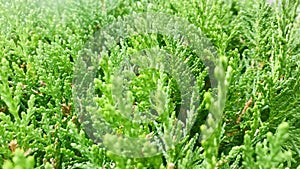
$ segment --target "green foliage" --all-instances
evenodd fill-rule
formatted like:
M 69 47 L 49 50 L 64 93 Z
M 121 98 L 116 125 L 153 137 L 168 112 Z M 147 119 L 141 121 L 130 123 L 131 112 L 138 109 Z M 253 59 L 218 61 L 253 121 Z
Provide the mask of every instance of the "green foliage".
M 3 165 L 3 169 L 33 169 L 34 167 L 34 158 L 33 156 L 27 157 L 25 157 L 23 150 L 17 149 L 14 154 L 12 161 L 5 161 L 5 163 Z
M 283 0 L 281 4 L 269 4 L 264 1 L 212 0 L 167 0 L 163 1 L 153 0 L 96 1 L 92 0 L 29 1 L 23 0 L 0 0 L 0 164 L 3 169 L 22 168 L 171 168 L 299 168 L 300 164 L 300 55 L 299 37 L 300 33 L 300 21 L 298 15 L 299 0 Z M 94 99 L 98 107 L 92 117 L 104 117 L 111 125 L 116 136 L 105 137 L 103 141 L 94 142 L 88 130 L 84 130 L 80 115 L 75 108 L 72 92 L 75 62 L 78 58 L 86 42 L 102 27 L 125 15 L 147 11 L 160 12 L 184 18 L 192 24 L 201 29 L 202 33 L 210 40 L 216 50 L 215 75 L 218 85 L 214 89 L 210 83 L 209 73 L 194 51 L 178 41 L 164 35 L 152 34 L 134 35 L 115 45 L 103 58 L 99 64 L 99 70 L 94 82 L 97 95 Z M 187 117 L 195 121 L 189 133 L 177 133 L 184 136 L 174 144 L 170 143 L 169 133 L 175 132 L 176 118 L 180 113 L 179 108 L 181 99 L 178 82 L 167 73 L 153 69 L 145 69 L 135 76 L 128 71 L 128 77 L 133 78 L 125 93 L 120 92 L 122 85 L 115 77 L 123 59 L 145 48 L 165 50 L 186 62 L 196 79 L 200 105 L 191 109 L 197 113 L 197 117 Z M 140 147 L 136 141 L 132 144 L 115 142 L 119 135 L 140 138 L 163 138 L 157 144 L 161 152 L 153 156 L 142 158 L 120 156 L 122 149 L 134 146 L 145 150 L 145 155 L 155 152 L 151 147 Z M 123 113 L 133 109 L 126 106 L 128 102 L 133 103 L 136 112 L 146 112 L 154 108 L 159 116 L 152 117 L 150 112 L 146 117 L 155 119 L 144 124 L 136 123 Z M 108 142 L 112 146 L 120 150 L 120 154 L 114 154 L 103 144 Z M 137 62 L 141 64 L 146 62 L 142 56 Z M 127 100 L 121 100 L 121 96 L 126 96 Z M 120 110 L 115 108 L 118 101 Z
M 252 147 L 250 136 L 247 134 L 245 135 L 244 146 L 244 154 L 243 152 L 244 157 L 243 158 L 245 159 L 243 163 L 244 163 L 245 168 L 284 168 L 283 163 L 287 161 L 290 168 L 290 161 L 292 156 L 292 152 L 289 150 L 282 151 L 281 145 L 288 139 L 288 123 L 284 123 L 280 124 L 277 131 L 274 136 L 271 132 L 269 132 L 265 135 L 268 137 L 261 142 L 259 142 L 254 146 L 256 147 Z M 255 154 L 255 158 L 253 158 L 253 154 Z M 264 162 L 268 161 L 268 163 Z

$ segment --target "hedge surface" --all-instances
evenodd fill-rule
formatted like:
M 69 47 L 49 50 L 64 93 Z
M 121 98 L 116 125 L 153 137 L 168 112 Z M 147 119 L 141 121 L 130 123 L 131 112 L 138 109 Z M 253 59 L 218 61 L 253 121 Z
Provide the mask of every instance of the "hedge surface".
M 265 168 L 300 168 L 300 64 L 299 45 L 300 25 L 298 15 L 299 0 L 285 0 L 281 2 L 268 3 L 264 1 L 249 0 L 245 1 L 231 0 L 164 0 L 126 0 L 122 1 L 68 0 L 48 1 L 30 0 L 16 0 L 10 1 L 0 0 L 0 165 L 3 169 L 22 168 L 145 168 L 211 168 Z M 114 47 L 107 55 L 107 61 L 100 64 L 103 69 L 95 81 L 98 94 L 96 98 L 100 107 L 97 113 L 103 113 L 102 108 L 107 108 L 108 116 L 113 116 L 112 124 L 114 132 L 125 135 L 132 135 L 127 129 L 132 129 L 134 134 L 145 137 L 151 132 L 159 138 L 161 132 L 171 130 L 168 126 L 174 120 L 174 116 L 162 116 L 157 122 L 149 125 L 128 123 L 116 115 L 114 110 L 108 108 L 115 105 L 110 99 L 111 95 L 109 86 L 118 84 L 107 79 L 113 75 L 112 70 L 119 65 L 118 59 L 125 59 L 130 53 L 155 46 L 170 51 L 183 60 L 189 58 L 187 62 L 197 80 L 200 102 L 192 129 L 177 144 L 156 156 L 141 158 L 124 157 L 112 153 L 100 142 L 95 143 L 89 136 L 82 124 L 73 97 L 74 67 L 81 51 L 97 31 L 119 18 L 143 12 L 158 12 L 182 18 L 201 30 L 215 48 L 217 57 L 216 66 L 225 70 L 215 74 L 219 84 L 216 88 L 219 92 L 218 96 L 213 100 L 213 89 L 210 82 L 207 70 L 191 49 L 187 49 L 178 41 L 164 35 L 149 34 L 132 36 Z M 150 91 L 157 87 L 156 82 L 162 77 L 159 72 L 148 70 L 133 82 L 133 86 L 130 90 L 140 110 L 147 109 L 151 104 L 148 98 Z M 178 98 L 174 95 L 166 98 L 172 112 L 177 113 Z M 176 92 L 176 83 L 170 81 L 161 87 L 169 87 Z M 222 120 L 218 121 L 214 119 L 218 114 Z M 127 145 L 118 144 L 120 150 Z M 214 131 L 209 130 L 214 125 Z M 222 106 L 225 98 L 227 102 Z

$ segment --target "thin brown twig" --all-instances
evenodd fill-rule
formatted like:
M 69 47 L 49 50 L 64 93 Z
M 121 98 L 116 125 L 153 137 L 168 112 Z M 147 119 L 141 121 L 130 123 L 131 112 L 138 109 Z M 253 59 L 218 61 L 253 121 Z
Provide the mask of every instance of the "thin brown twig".
M 249 108 L 253 101 L 252 96 L 246 103 L 242 111 L 242 114 L 241 112 L 237 120 L 236 121 L 237 124 L 239 124 L 241 120 L 241 118 L 246 112 L 248 108 Z

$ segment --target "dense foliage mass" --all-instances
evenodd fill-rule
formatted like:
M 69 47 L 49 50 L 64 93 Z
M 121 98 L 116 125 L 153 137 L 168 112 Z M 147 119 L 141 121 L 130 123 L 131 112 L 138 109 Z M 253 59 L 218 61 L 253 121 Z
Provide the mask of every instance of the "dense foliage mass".
M 141 168 L 197 168 L 246 168 L 253 169 L 262 168 L 266 169 L 277 168 L 300 168 L 300 47 L 300 22 L 298 15 L 299 0 L 284 0 L 270 4 L 262 0 L 163 0 L 125 0 L 121 1 L 101 0 L 62 0 L 54 1 L 0 0 L 0 166 L 5 169 L 26 168 Z M 159 34 L 135 35 L 114 46 L 102 62 L 95 83 L 97 95 L 95 99 L 101 108 L 97 112 L 111 118 L 110 122 L 118 134 L 129 135 L 136 133 L 145 138 L 150 132 L 159 137 L 162 132 L 169 130 L 175 115 L 162 116 L 154 123 L 143 125 L 132 124 L 118 116 L 114 110 L 114 102 L 110 99 L 111 93 L 110 87 L 118 84 L 110 79 L 113 68 L 118 66 L 121 59 L 136 51 L 156 46 L 169 51 L 186 61 L 197 80 L 200 105 L 195 109 L 197 116 L 191 130 L 179 143 L 155 156 L 144 158 L 131 158 L 110 153 L 100 141 L 95 143 L 84 129 L 76 111 L 72 92 L 73 88 L 74 67 L 81 51 L 89 39 L 101 28 L 119 18 L 143 12 L 160 12 L 185 19 L 201 30 L 215 48 L 217 57 L 216 66 L 225 70 L 217 69 L 215 75 L 219 83 L 216 87 L 218 94 L 217 98 L 212 98 L 214 89 L 211 85 L 207 70 L 191 49 L 168 36 Z M 181 101 L 173 78 L 165 75 L 160 87 L 156 83 L 161 77 L 161 73 L 150 69 L 139 73 L 139 78 L 134 79 L 130 90 L 139 110 L 147 110 L 151 105 L 148 96 L 154 88 L 170 88 L 171 97 L 166 98 L 170 108 L 178 115 L 177 107 Z M 220 121 L 213 120 L 218 115 L 222 117 Z M 117 144 L 120 150 L 127 145 Z

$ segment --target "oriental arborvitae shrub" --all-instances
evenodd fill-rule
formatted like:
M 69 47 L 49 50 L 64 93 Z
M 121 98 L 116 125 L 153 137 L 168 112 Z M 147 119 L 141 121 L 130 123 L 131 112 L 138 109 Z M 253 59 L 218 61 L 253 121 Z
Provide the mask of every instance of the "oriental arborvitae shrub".
M 255 169 L 300 168 L 300 53 L 300 21 L 298 15 L 299 0 L 285 0 L 271 3 L 261 0 L 163 0 L 126 0 L 122 1 L 70 0 L 51 1 L 0 0 L 0 166 L 5 169 L 22 168 L 128 168 L 165 168 L 169 169 L 196 168 L 251 168 Z M 110 153 L 102 143 L 91 139 L 88 131 L 84 129 L 73 99 L 73 87 L 74 67 L 81 51 L 89 39 L 104 26 L 123 16 L 143 12 L 159 12 L 183 18 L 200 29 L 213 45 L 217 56 L 215 73 L 218 86 L 213 88 L 207 70 L 194 51 L 186 45 L 165 35 L 153 34 L 134 35 L 115 45 L 101 62 L 95 80 L 96 103 L 101 107 L 115 106 L 110 101 L 110 86 L 119 84 L 111 80 L 107 80 L 108 76 L 113 75 L 112 70 L 119 66 L 120 61 L 133 53 L 142 49 L 156 47 L 170 52 L 183 60 L 187 60 L 187 64 L 196 78 L 200 105 L 196 108 L 197 114 L 194 125 L 187 135 L 175 146 L 155 156 L 144 158 L 130 158 Z M 171 76 L 152 69 L 148 69 L 137 74 L 130 89 L 133 98 L 139 110 L 149 110 L 151 103 L 147 97 L 153 89 L 162 88 L 171 96 L 166 99 L 171 112 L 148 124 L 131 124 L 111 112 L 115 121 L 110 121 L 117 133 L 130 135 L 129 129 L 142 136 L 151 132 L 157 136 L 165 131 L 158 127 L 161 124 L 171 124 L 174 116 L 178 116 L 181 98 L 178 84 Z M 162 79 L 162 84 L 158 87 L 156 82 Z M 213 97 L 215 90 L 219 91 L 217 97 Z M 215 117 L 221 117 L 220 121 L 215 121 Z M 126 145 L 118 144 L 120 149 Z

